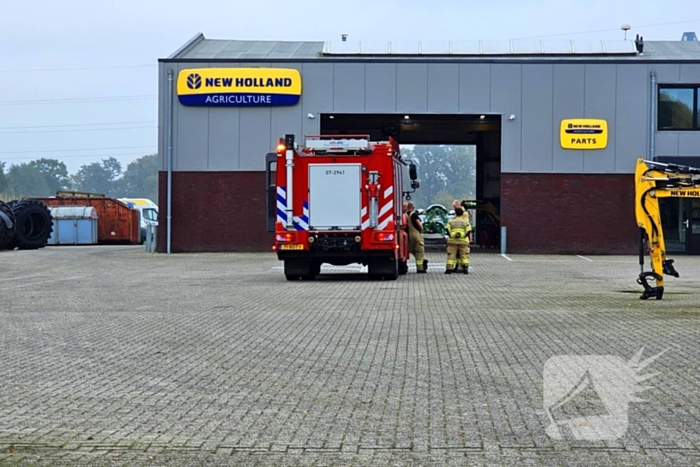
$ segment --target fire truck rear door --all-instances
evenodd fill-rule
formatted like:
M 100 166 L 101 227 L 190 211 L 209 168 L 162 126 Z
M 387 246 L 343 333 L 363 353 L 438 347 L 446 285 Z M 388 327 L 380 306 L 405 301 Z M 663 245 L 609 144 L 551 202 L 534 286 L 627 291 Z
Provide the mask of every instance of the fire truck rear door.
M 361 223 L 361 164 L 309 164 L 309 225 L 315 230 L 325 230 L 334 228 L 341 229 L 358 229 Z

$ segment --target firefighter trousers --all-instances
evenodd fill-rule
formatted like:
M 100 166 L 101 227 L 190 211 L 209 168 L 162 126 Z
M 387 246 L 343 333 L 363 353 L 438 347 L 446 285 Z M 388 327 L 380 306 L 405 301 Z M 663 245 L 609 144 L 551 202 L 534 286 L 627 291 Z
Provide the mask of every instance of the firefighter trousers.
M 453 269 L 457 265 L 465 268 L 469 266 L 469 257 L 470 249 L 469 244 L 465 243 L 455 244 L 457 243 L 448 243 L 447 248 L 447 256 L 446 269 Z M 456 257 L 459 256 L 459 259 Z
M 468 257 L 470 250 L 470 248 L 467 244 L 467 249 L 466 256 L 458 247 L 457 251 L 455 261 L 453 265 L 456 271 L 459 266 L 461 266 L 462 262 L 461 260 L 465 260 L 466 262 L 467 267 L 469 263 L 469 257 Z M 455 246 L 459 247 L 460 246 L 455 244 Z
M 422 236 L 409 236 L 409 253 L 415 257 L 416 267 L 419 271 L 424 269 L 424 258 L 425 254 L 424 241 Z

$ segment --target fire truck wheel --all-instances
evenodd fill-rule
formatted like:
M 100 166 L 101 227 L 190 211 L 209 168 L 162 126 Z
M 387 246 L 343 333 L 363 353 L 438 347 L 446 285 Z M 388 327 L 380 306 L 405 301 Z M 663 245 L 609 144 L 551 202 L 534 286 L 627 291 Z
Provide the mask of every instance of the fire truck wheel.
M 407 261 L 400 261 L 399 264 L 398 269 L 398 273 L 399 275 L 403 275 L 407 274 L 409 269 Z
M 398 260 L 394 259 L 391 263 L 390 269 L 389 273 L 384 276 L 386 280 L 394 280 L 398 279 L 399 273 L 399 264 Z
M 317 275 L 311 274 L 304 275 L 292 274 L 285 274 L 286 279 L 289 281 L 297 281 L 301 280 L 303 281 L 314 280 L 316 276 Z
M 399 277 L 399 261 L 393 257 L 393 259 L 375 260 L 371 261 L 368 265 L 368 272 L 371 280 L 378 280 L 382 279 L 395 280 Z
M 284 267 L 286 279 L 290 281 L 297 280 L 313 280 L 320 271 L 320 263 L 312 262 L 308 260 L 298 259 L 288 259 L 283 263 L 285 263 Z

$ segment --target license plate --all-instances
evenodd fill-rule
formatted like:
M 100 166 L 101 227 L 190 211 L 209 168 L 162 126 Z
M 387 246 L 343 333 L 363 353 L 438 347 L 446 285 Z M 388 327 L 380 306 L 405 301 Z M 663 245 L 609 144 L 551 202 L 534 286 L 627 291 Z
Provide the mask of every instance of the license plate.
M 283 250 L 303 250 L 304 248 L 305 247 L 301 244 L 284 244 L 279 247 Z

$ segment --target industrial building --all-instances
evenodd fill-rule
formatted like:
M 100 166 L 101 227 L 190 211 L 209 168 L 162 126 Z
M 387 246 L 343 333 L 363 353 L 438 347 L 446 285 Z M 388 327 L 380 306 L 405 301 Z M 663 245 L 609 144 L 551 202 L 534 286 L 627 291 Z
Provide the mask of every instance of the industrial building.
M 390 134 L 402 144 L 475 144 L 477 149 L 477 197 L 497 205 L 506 232 L 508 253 L 636 254 L 637 232 L 634 215 L 634 168 L 637 157 L 700 165 L 700 41 L 584 41 L 556 40 L 417 42 L 412 43 L 308 42 L 213 40 L 198 34 L 169 57 L 159 60 L 159 251 L 269 251 L 273 239 L 268 227 L 275 214 L 267 206 L 266 154 L 274 152 L 280 137 L 293 133 L 299 142 L 307 134 L 368 134 L 375 140 L 386 140 Z M 664 206 L 664 227 L 669 252 L 700 254 L 700 200 L 668 199 Z

